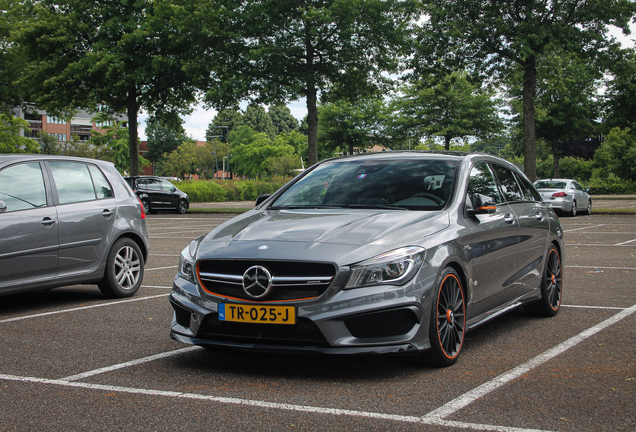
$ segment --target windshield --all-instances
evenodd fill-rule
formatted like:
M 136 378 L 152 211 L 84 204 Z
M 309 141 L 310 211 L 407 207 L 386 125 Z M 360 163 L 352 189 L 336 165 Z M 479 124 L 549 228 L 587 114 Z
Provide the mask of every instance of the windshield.
M 445 206 L 450 196 L 454 179 L 456 162 L 445 160 L 430 160 L 413 158 L 403 159 L 371 159 L 338 160 L 324 163 L 313 170 L 283 193 L 272 205 L 272 209 L 295 208 L 318 208 L 322 207 L 349 208 L 385 208 L 413 210 L 439 210 Z
M 551 181 L 541 180 L 543 181 L 539 181 L 535 182 L 535 187 L 539 189 L 539 188 L 544 189 L 565 189 L 566 187 L 566 182 L 558 181 Z

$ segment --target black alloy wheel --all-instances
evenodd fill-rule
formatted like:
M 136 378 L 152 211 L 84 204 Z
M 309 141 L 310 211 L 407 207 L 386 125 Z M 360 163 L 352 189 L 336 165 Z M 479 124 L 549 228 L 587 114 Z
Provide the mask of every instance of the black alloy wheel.
M 420 361 L 427 365 L 437 367 L 448 367 L 457 361 L 463 345 L 466 321 L 466 316 L 465 312 L 466 306 L 461 280 L 457 272 L 451 267 L 446 267 L 441 275 L 441 282 L 436 296 L 433 300 L 433 307 L 431 313 L 431 319 L 429 327 L 429 338 L 431 345 L 431 349 L 422 353 Z
M 147 199 L 142 199 L 141 202 L 144 208 L 145 213 L 148 214 L 150 213 L 150 208 L 149 203 Z
M 180 214 L 184 214 L 186 213 L 188 209 L 188 205 L 186 201 L 184 200 L 180 200 L 178 205 L 177 212 Z
M 536 315 L 550 317 L 555 316 L 560 309 L 562 296 L 562 268 L 559 253 L 555 246 L 551 245 L 546 256 L 546 262 L 541 284 L 541 299 L 538 301 L 525 307 L 530 312 Z

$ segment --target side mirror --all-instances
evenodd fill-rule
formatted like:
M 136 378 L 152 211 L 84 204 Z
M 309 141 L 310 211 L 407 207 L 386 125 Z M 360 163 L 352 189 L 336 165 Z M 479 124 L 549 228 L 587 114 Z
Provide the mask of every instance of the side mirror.
M 259 205 L 272 195 L 270 194 L 262 194 L 257 197 L 255 203 L 255 207 L 259 206 Z
M 590 188 L 585 188 L 584 191 L 589 194 L 590 194 L 591 190 Z
M 6 212 L 7 208 L 7 206 L 5 202 L 0 200 L 0 213 L 2 213 Z
M 488 196 L 481 194 L 475 193 L 470 197 L 472 208 L 468 209 L 468 215 L 485 214 L 491 214 L 495 213 L 497 208 L 494 199 Z

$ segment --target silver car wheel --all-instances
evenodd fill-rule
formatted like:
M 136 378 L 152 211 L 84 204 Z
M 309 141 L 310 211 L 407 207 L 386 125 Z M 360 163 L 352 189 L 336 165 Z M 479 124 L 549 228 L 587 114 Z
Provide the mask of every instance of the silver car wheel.
M 129 297 L 135 294 L 138 290 L 143 279 L 144 267 L 144 259 L 138 245 L 132 240 L 128 238 L 122 238 L 115 243 L 108 256 L 104 278 L 98 285 L 101 291 L 107 296 L 113 298 Z
M 118 252 L 115 259 L 115 274 L 117 282 L 122 289 L 132 289 L 136 284 L 139 279 L 141 270 L 140 259 L 136 251 L 131 246 L 126 246 L 121 249 Z

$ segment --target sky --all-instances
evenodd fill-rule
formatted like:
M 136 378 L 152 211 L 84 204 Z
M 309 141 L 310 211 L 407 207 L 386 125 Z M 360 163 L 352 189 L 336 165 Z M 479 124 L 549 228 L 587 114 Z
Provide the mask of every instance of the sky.
M 205 141 L 205 133 L 208 126 L 216 114 L 216 110 L 211 109 L 207 110 L 203 109 L 203 104 L 199 104 L 195 108 L 191 115 L 185 116 L 183 126 L 188 136 L 198 141 Z M 636 24 L 632 23 L 630 26 L 632 34 L 628 36 L 623 35 L 621 30 L 615 27 L 610 28 L 610 35 L 621 41 L 624 47 L 635 47 L 634 38 L 636 38 Z M 287 105 L 290 109 L 293 116 L 300 121 L 303 120 L 307 113 L 306 102 L 305 98 L 288 104 Z M 140 113 L 138 120 L 139 124 L 138 133 L 142 141 L 147 139 L 145 131 L 145 122 L 148 117 L 148 113 Z M 241 110 L 245 110 L 246 102 L 240 106 Z

